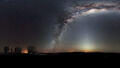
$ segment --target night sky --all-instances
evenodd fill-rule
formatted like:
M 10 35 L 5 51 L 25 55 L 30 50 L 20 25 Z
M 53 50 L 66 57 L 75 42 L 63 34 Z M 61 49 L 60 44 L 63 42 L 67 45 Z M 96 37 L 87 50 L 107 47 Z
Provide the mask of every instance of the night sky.
M 64 52 L 67 51 L 84 51 L 113 52 L 120 52 L 120 1 L 118 0 L 69 0 L 1 0 L 0 3 L 0 52 L 2 52 L 3 47 L 6 46 L 17 47 L 21 47 L 25 48 L 28 46 L 33 46 L 37 47 L 38 51 L 43 52 L 51 52 L 51 50 L 60 51 Z M 79 15 L 80 13 L 80 16 L 75 16 L 75 19 L 73 20 L 74 13 L 78 14 Z M 79 7 L 79 11 L 76 11 L 72 8 L 76 8 L 77 6 Z M 55 43 L 59 41 L 59 44 L 53 44 L 53 40 Z M 60 39 L 58 40 L 56 42 L 56 39 Z

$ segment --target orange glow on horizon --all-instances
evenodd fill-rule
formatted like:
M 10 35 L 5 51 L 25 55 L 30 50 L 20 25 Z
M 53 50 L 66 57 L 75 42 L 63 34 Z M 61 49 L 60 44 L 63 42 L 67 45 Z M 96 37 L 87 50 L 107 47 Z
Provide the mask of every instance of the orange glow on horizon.
M 83 52 L 88 53 L 88 52 L 92 52 L 94 51 L 87 50 L 83 50 Z
M 25 50 L 22 50 L 23 55 L 24 54 L 28 54 L 28 50 L 27 49 L 23 49 Z
M 73 49 L 71 49 L 66 52 L 75 52 L 75 50 Z
M 86 50 L 81 50 L 80 52 L 90 53 L 91 52 L 97 52 L 93 50 L 89 50 L 85 49 Z

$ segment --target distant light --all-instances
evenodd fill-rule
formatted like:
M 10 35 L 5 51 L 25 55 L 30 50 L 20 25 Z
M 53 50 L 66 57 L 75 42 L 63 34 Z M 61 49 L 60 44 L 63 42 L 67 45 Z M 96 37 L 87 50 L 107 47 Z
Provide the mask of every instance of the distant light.
M 27 49 L 23 49 L 25 50 L 22 50 L 23 55 L 24 54 L 28 54 L 28 50 Z
M 83 49 L 85 50 L 81 50 L 81 52 L 89 53 L 93 52 L 97 52 L 93 49 Z
M 86 52 L 93 52 L 94 50 L 94 45 L 91 44 L 86 42 L 85 44 L 80 46 L 81 51 Z
M 77 49 L 78 49 L 82 52 L 94 52 L 95 48 L 95 44 L 93 43 L 92 39 L 89 38 L 91 37 L 85 36 L 83 39 L 83 41 L 78 43 L 77 46 L 78 44 Z

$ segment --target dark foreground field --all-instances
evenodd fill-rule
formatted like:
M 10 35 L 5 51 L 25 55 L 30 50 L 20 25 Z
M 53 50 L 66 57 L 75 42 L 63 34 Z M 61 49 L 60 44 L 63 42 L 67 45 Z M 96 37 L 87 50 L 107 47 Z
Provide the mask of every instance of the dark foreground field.
M 81 64 L 85 64 L 86 65 L 84 66 L 88 66 L 86 64 L 89 64 L 96 65 L 93 63 L 101 63 L 98 65 L 102 65 L 100 64 L 105 63 L 106 65 L 106 61 L 111 63 L 111 62 L 115 63 L 113 61 L 117 62 L 116 61 L 120 62 L 119 61 L 120 57 L 120 53 L 88 53 L 78 52 L 74 52 L 72 53 L 49 53 L 45 54 L 43 53 L 31 55 L 27 54 L 7 54 L 9 55 L 1 54 L 0 56 L 0 60 L 1 62 L 5 62 L 5 64 L 7 63 L 11 64 L 10 63 L 12 64 L 17 63 L 19 65 L 23 64 L 27 65 L 25 64 L 29 63 L 28 66 L 35 64 L 36 66 L 36 64 L 41 67 L 42 64 L 44 64 L 46 65 L 44 66 L 48 66 L 45 64 L 50 64 L 52 64 L 49 66 L 56 64 L 58 64 L 60 67 L 62 64 L 66 64 L 64 65 L 68 64 L 68 66 L 75 64 L 75 65 L 78 64 L 76 65 L 81 66 Z
M 119 59 L 120 57 L 120 53 L 100 53 L 98 52 L 94 53 L 90 53 L 78 52 L 74 52 L 72 53 L 45 53 L 33 54 L 29 55 L 31 54 L 1 54 L 0 56 L 3 57 L 39 57 L 44 58 L 42 57 L 46 58 L 45 57 L 49 58 L 53 57 L 51 58 L 56 57 L 54 58 L 59 57 L 68 57 L 66 58 L 74 57 L 78 58 L 78 57 L 82 59 L 109 59 L 114 58 Z

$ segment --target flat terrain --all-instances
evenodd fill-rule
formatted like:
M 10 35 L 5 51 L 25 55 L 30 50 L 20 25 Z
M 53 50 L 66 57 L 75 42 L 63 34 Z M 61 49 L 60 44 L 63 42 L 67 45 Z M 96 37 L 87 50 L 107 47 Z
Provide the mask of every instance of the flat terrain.
M 11 57 L 15 57 L 13 56 L 18 57 L 20 56 L 21 57 L 74 57 L 87 58 L 120 58 L 120 53 L 100 53 L 102 52 L 90 53 L 78 52 L 74 52 L 70 53 L 66 52 L 67 53 L 45 53 L 31 54 L 0 54 L 0 56 Z

